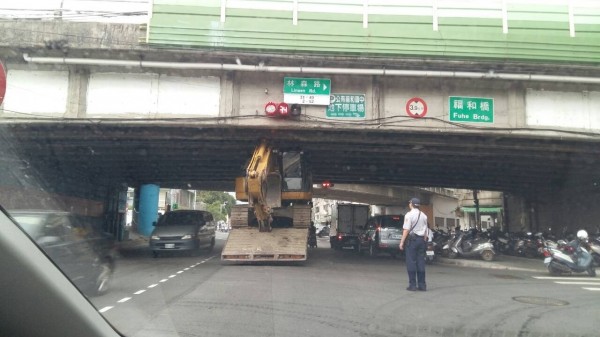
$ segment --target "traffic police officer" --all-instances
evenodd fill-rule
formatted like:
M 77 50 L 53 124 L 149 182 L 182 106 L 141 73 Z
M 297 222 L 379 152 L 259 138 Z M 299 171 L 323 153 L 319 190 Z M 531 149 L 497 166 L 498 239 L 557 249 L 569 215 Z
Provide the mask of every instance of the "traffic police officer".
M 419 209 L 421 201 L 417 198 L 412 198 L 409 202 L 410 211 L 406 215 L 404 221 L 402 238 L 400 244 L 400 250 L 404 250 L 406 242 L 406 264 L 409 280 L 409 284 L 408 291 L 426 291 L 425 268 L 425 259 L 427 235 L 428 233 L 427 216 Z

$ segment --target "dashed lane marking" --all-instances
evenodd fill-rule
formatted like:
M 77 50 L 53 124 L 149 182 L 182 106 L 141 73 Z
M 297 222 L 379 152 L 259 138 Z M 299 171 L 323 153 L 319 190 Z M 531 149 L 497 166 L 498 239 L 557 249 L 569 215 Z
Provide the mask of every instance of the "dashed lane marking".
M 113 306 L 108 306 L 106 307 L 105 307 L 99 310 L 100 313 L 103 313 L 113 308 Z
M 600 288 L 593 288 L 583 287 L 583 289 L 593 291 L 600 291 Z
M 183 273 L 183 272 L 195 267 L 206 262 L 215 257 L 214 255 L 203 260 L 202 261 L 190 266 L 176 272 L 176 274 L 169 275 L 168 278 L 162 279 L 157 283 L 152 284 L 146 287 L 149 289 L 151 289 L 158 286 L 160 284 L 158 283 L 163 283 L 168 281 L 168 279 L 176 277 L 178 273 L 179 274 Z M 108 311 L 115 307 L 113 306 L 107 306 L 97 310 L 101 313 L 107 312 Z M 133 298 L 131 297 L 126 297 L 117 301 L 117 303 L 123 303 L 128 301 Z M 142 289 L 133 293 L 133 294 L 138 295 L 142 294 L 142 293 L 146 292 L 146 289 Z

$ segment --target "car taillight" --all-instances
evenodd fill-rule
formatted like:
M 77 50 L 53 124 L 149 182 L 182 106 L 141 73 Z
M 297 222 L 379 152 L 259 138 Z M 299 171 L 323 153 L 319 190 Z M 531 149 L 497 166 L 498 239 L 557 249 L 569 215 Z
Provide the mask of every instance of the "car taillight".
M 339 239 L 337 240 L 342 240 L 342 236 L 340 233 L 337 238 Z

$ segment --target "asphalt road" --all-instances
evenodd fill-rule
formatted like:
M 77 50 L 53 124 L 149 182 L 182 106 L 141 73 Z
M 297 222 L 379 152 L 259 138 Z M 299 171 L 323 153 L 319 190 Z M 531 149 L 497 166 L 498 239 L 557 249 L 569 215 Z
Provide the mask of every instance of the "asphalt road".
M 309 260 L 303 265 L 223 265 L 218 257 L 225 241 L 218 240 L 214 251 L 196 256 L 173 255 L 154 259 L 145 248 L 126 251 L 119 262 L 110 293 L 90 299 L 114 327 L 127 336 L 427 336 L 600 336 L 600 291 L 590 290 L 600 287 L 600 280 L 583 277 L 549 278 L 547 273 L 473 268 L 436 264 L 427 266 L 428 292 L 408 292 L 404 261 L 384 256 L 375 259 L 349 252 L 338 252 L 330 249 L 326 239 L 319 239 L 319 248 L 311 250 Z

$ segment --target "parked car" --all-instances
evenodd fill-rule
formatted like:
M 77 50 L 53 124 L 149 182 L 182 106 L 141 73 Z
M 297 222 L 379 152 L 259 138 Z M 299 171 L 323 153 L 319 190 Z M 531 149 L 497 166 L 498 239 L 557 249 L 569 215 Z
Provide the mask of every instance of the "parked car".
M 158 257 L 159 253 L 167 251 L 188 251 L 192 253 L 204 248 L 211 251 L 215 244 L 215 236 L 216 224 L 211 213 L 206 211 L 194 210 L 177 210 L 167 212 L 161 216 L 155 224 L 155 228 L 151 234 L 149 245 L 154 257 Z
M 378 215 L 370 218 L 364 228 L 364 230 L 359 236 L 359 244 L 358 249 L 359 253 L 366 253 L 371 256 L 376 256 L 381 252 L 388 253 L 394 257 L 400 253 L 399 244 L 402 236 L 404 219 L 404 215 Z
M 115 267 L 116 252 L 113 235 L 101 232 L 83 217 L 68 212 L 48 210 L 13 210 L 8 212 L 11 216 L 65 274 L 83 293 L 90 295 L 101 295 L 108 291 L 110 283 Z

